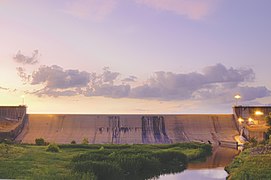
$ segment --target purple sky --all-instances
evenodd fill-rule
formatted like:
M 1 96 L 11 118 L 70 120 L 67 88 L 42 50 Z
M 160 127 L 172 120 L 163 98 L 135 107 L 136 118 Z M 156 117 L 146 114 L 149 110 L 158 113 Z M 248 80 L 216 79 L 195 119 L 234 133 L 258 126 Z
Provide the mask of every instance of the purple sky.
M 63 1 L 43 0 L 0 0 L 0 105 L 16 105 L 22 103 L 22 94 L 30 112 L 79 113 L 226 113 L 231 112 L 231 107 L 235 102 L 233 96 L 238 93 L 243 97 L 239 103 L 249 105 L 270 104 L 271 81 L 269 77 L 271 50 L 271 0 L 240 0 L 236 1 L 218 0 L 67 0 Z

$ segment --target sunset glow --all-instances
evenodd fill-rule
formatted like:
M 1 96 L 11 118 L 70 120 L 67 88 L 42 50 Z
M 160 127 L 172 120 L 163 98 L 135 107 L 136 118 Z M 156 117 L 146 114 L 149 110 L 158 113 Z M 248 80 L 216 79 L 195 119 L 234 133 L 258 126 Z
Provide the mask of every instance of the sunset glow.
M 189 1 L 183 0 L 99 0 L 37 1 L 33 0 L 19 1 L 5 1 L 0 1 L 0 100 L 0 105 L 12 105 L 27 104 L 29 112 L 34 113 L 186 113 L 231 113 L 231 106 L 235 104 L 234 96 L 239 92 L 238 105 L 266 105 L 270 103 L 270 95 L 271 83 L 267 74 L 270 70 L 271 45 L 270 0 L 259 1 L 193 0 Z

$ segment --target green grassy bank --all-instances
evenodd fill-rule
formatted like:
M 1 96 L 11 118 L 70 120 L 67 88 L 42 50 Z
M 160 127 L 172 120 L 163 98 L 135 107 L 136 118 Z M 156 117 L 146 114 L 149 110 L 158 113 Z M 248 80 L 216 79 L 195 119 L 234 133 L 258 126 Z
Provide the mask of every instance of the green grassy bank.
M 183 171 L 189 161 L 195 160 L 206 157 L 211 154 L 211 146 L 209 145 L 196 143 L 177 143 L 179 144 L 159 145 L 83 145 L 79 144 L 59 145 L 60 151 L 58 153 L 46 151 L 47 147 L 46 146 L 24 145 L 14 145 L 0 144 L 0 178 L 21 179 L 144 179 L 161 175 L 159 174 L 164 174 Z
M 225 168 L 226 171 L 230 174 L 228 178 L 228 179 L 235 180 L 267 180 L 271 179 L 271 146 L 270 144 L 268 145 L 259 145 L 255 147 L 249 148 L 240 153 L 233 161 L 230 165 Z

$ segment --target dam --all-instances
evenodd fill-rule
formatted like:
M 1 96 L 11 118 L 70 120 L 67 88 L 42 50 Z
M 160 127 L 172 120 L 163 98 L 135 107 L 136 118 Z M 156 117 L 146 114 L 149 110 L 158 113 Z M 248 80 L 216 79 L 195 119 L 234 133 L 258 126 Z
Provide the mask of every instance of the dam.
M 72 140 L 80 144 L 85 137 L 91 144 L 101 144 L 105 143 L 122 144 L 160 144 L 195 141 L 207 143 L 217 144 L 221 142 L 234 142 L 234 136 L 239 134 L 233 115 L 229 114 L 221 115 L 204 115 L 206 114 L 190 115 L 76 115 L 54 114 L 29 114 L 27 124 L 21 134 L 15 140 L 24 143 L 35 143 L 35 138 L 42 138 L 49 142 L 53 142 L 63 144 L 71 143 Z
M 262 111 L 261 116 L 255 116 L 254 121 L 262 119 L 270 113 L 271 107 L 248 107 L 241 106 L 233 107 L 233 114 L 99 114 L 94 115 L 82 114 L 26 114 L 26 106 L 20 106 L 8 107 L 2 106 L 0 109 L 0 142 L 4 139 L 8 139 L 23 143 L 33 144 L 37 138 L 42 138 L 47 142 L 63 144 L 68 144 L 72 142 L 81 143 L 83 139 L 87 139 L 90 144 L 101 144 L 105 143 L 118 144 L 163 144 L 183 142 L 189 142 L 193 141 L 218 145 L 236 145 L 235 137 L 241 134 L 248 138 L 255 137 L 261 139 L 264 132 L 258 130 L 255 132 L 255 127 L 257 124 L 251 122 L 252 116 Z
M 27 109 L 26 106 L 0 106 L 0 142 L 4 140 L 10 139 L 12 140 L 16 138 L 22 131 L 23 130 L 27 120 L 26 109 Z

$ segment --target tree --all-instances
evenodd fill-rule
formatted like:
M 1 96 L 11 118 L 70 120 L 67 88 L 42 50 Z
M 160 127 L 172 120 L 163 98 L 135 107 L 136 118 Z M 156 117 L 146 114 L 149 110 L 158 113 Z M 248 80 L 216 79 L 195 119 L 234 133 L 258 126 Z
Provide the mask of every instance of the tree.
M 39 138 L 35 139 L 36 146 L 37 145 L 42 146 L 46 144 L 44 139 L 42 138 Z
M 57 152 L 55 153 L 60 152 L 60 147 L 59 149 L 58 145 L 53 143 L 54 144 L 49 144 L 47 147 L 46 151 L 51 152 Z

